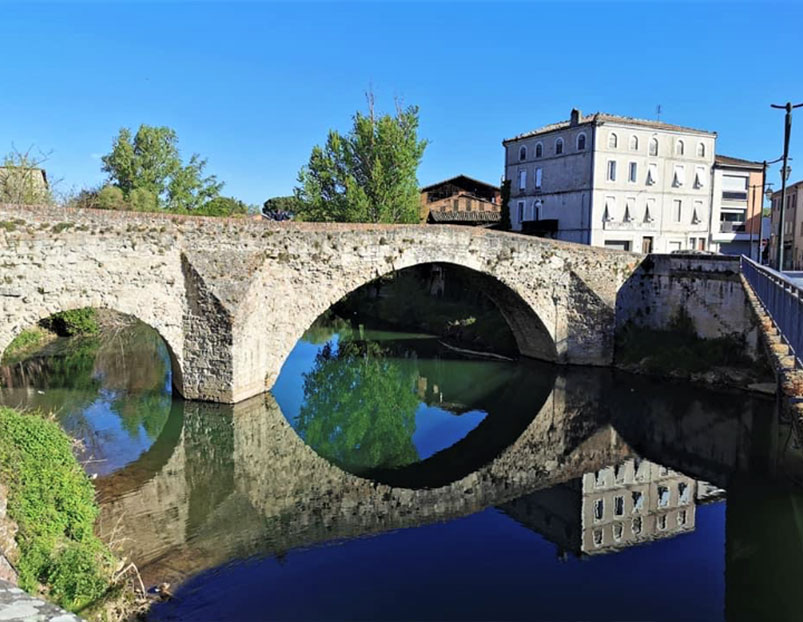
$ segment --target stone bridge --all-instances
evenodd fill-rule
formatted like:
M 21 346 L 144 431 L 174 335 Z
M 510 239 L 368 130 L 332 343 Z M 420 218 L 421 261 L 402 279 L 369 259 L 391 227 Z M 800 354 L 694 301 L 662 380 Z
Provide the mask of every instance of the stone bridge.
M 522 355 L 560 363 L 603 365 L 612 363 L 617 294 L 641 261 L 640 255 L 484 230 L 456 227 L 275 223 L 246 219 L 217 219 L 89 210 L 0 205 L 0 352 L 18 334 L 54 312 L 84 307 L 109 308 L 138 318 L 158 330 L 171 352 L 175 388 L 187 399 L 234 403 L 259 394 L 271 387 L 293 345 L 320 314 L 351 291 L 389 272 L 425 263 L 449 263 L 471 271 L 478 285 L 496 304 L 509 324 Z

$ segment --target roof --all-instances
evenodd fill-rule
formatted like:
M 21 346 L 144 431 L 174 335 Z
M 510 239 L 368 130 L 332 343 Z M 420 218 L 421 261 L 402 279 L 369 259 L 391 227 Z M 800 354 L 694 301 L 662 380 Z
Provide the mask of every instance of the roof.
M 499 186 L 495 186 L 479 180 L 470 177 L 462 174 L 429 185 L 421 188 L 420 191 L 424 192 L 445 184 L 452 183 L 459 184 L 460 181 L 469 182 L 480 186 L 484 186 L 492 190 L 499 190 Z
M 429 212 L 429 219 L 436 223 L 463 222 L 485 222 L 489 223 L 498 222 L 502 216 L 499 211 L 473 211 L 469 212 L 465 211 L 450 212 L 436 211 L 434 210 Z
M 788 182 L 786 186 L 786 190 L 788 193 L 791 189 L 795 188 L 795 189 L 799 186 L 803 186 L 803 179 L 798 181 L 790 184 Z M 782 189 L 779 189 L 772 192 L 772 198 L 780 197 L 782 193 Z
M 670 131 L 691 133 L 716 136 L 715 132 L 670 124 L 658 121 L 640 119 L 599 112 L 588 115 L 582 115 L 578 120 L 577 126 L 586 125 L 601 125 L 605 123 L 618 123 L 635 126 Z M 503 145 L 510 142 L 572 127 L 570 119 L 555 123 L 503 140 Z
M 749 168 L 754 168 L 759 170 L 763 169 L 763 163 L 722 155 L 715 155 L 715 165 L 740 167 Z

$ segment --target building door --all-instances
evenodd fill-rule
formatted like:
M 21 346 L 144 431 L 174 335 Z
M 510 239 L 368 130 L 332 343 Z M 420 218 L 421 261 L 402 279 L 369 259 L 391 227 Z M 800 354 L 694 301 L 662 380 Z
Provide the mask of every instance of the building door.
M 649 236 L 645 236 L 642 240 L 642 253 L 648 254 L 653 252 L 653 237 Z

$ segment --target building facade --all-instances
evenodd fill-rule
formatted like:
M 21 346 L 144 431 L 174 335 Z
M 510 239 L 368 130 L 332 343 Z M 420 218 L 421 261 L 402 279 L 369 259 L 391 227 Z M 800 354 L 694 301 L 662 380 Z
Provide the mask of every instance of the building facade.
M 758 261 L 761 246 L 761 224 L 765 175 L 764 164 L 716 154 L 713 170 L 712 196 L 711 233 L 710 250 L 726 254 L 739 255 L 744 254 Z
M 499 187 L 461 175 L 421 188 L 419 219 L 421 223 L 440 224 L 491 225 L 499 222 L 501 213 L 500 192 Z
M 803 269 L 803 222 L 799 222 L 797 214 L 798 205 L 803 199 L 803 180 L 797 182 L 787 186 L 783 228 L 784 252 L 784 270 L 798 270 Z M 781 190 L 771 194 L 771 228 L 769 258 L 769 264 L 778 269 L 777 262 L 781 196 Z
M 600 113 L 584 116 L 576 108 L 569 119 L 505 140 L 505 178 L 511 182 L 511 222 L 514 230 L 538 234 L 574 242 L 642 252 L 670 252 L 676 250 L 708 248 L 711 208 L 711 185 L 716 133 L 662 123 Z

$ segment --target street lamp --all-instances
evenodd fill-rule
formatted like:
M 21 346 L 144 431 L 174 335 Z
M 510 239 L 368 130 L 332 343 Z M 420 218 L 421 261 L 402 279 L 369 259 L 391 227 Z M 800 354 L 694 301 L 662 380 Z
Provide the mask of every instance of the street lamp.
M 779 272 L 783 272 L 783 255 L 784 239 L 783 234 L 786 191 L 786 181 L 790 172 L 788 165 L 788 157 L 792 120 L 792 110 L 795 108 L 803 107 L 803 103 L 795 105 L 788 101 L 785 105 L 770 104 L 772 108 L 781 109 L 785 109 L 784 140 L 783 163 L 781 171 L 781 178 L 782 184 L 781 195 L 779 231 L 778 255 L 778 263 L 777 268 Z M 794 237 L 791 244 L 794 245 Z M 792 251 L 794 254 L 794 248 L 792 247 Z

